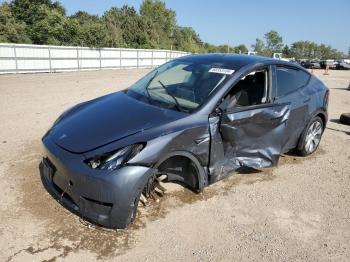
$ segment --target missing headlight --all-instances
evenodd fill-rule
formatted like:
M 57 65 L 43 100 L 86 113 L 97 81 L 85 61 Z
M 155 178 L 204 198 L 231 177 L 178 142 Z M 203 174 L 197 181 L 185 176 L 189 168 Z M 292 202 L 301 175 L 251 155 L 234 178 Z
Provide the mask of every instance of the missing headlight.
M 94 169 L 107 170 L 114 170 L 119 168 L 123 166 L 127 161 L 131 159 L 137 154 L 144 148 L 144 144 L 136 144 L 128 146 L 127 146 L 112 152 L 100 155 L 93 158 L 89 159 L 86 160 L 87 165 Z

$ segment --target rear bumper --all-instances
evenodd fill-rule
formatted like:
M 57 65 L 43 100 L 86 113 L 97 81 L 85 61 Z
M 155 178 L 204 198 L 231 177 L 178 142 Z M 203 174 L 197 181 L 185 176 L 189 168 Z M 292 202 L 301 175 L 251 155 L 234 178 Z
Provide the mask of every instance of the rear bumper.
M 126 166 L 118 170 L 112 171 L 105 171 L 95 170 L 87 166 L 83 161 L 84 157 L 82 155 L 72 154 L 62 149 L 52 142 L 49 138 L 45 138 L 43 141 L 46 154 L 46 158 L 40 163 L 39 168 L 42 182 L 46 190 L 67 209 L 85 219 L 108 228 L 126 228 L 131 221 L 131 216 L 134 209 L 134 203 L 136 198 L 142 190 L 149 177 L 155 173 L 154 169 L 142 166 Z M 54 170 L 52 176 L 48 176 L 44 169 L 48 162 L 52 165 Z

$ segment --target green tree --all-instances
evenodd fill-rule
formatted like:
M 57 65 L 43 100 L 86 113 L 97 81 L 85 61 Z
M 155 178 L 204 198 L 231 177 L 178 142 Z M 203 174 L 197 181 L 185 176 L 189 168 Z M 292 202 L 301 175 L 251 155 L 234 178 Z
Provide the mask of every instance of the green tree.
M 252 45 L 252 47 L 255 53 L 256 51 L 258 55 L 264 55 L 265 53 L 265 48 L 266 50 L 263 40 L 262 40 L 258 38 L 256 38 L 255 44 Z
M 228 45 L 219 45 L 215 47 L 217 48 L 216 49 L 217 51 L 215 52 L 222 53 L 229 53 L 233 51 L 233 47 L 230 51 L 230 46 Z
M 144 22 L 146 27 L 146 31 L 151 45 L 158 48 L 169 48 L 173 44 L 174 32 L 177 26 L 176 23 L 176 15 L 174 11 L 167 8 L 164 2 L 157 0 L 144 0 L 140 8 L 140 14 Z
M 122 47 L 126 46 L 126 44 L 123 38 L 122 20 L 124 15 L 121 10 L 115 7 L 112 7 L 112 8 L 104 13 L 103 18 L 105 24 L 107 29 L 108 33 L 106 40 L 107 47 Z
M 58 2 L 53 2 L 50 0 L 13 0 L 10 5 L 11 5 L 12 11 L 18 20 L 20 20 L 24 22 L 28 25 L 32 25 L 36 22 L 43 19 L 45 15 L 46 14 L 42 12 L 41 7 L 44 6 L 51 10 L 54 9 L 59 12 L 63 15 L 65 15 L 65 10 L 63 6 Z
M 292 43 L 290 50 L 292 56 L 296 58 L 297 59 L 335 59 L 344 57 L 344 54 L 340 52 L 328 45 L 328 46 L 321 44 L 319 45 L 313 42 L 307 41 L 299 41 Z
M 309 52 L 311 51 L 307 51 L 310 49 L 310 43 L 306 41 L 300 41 L 292 43 L 290 50 L 292 56 L 296 58 L 296 59 L 309 58 Z
M 31 38 L 35 44 L 49 44 L 54 45 L 69 44 L 71 35 L 75 35 L 75 28 L 71 28 L 70 20 L 65 16 L 59 10 L 55 9 L 50 10 L 47 6 L 42 5 L 39 7 L 41 13 L 44 14 L 43 18 L 35 22 L 31 27 Z
M 248 52 L 248 48 L 243 44 L 241 44 L 235 47 L 234 48 L 234 53 L 243 54 L 247 54 Z
M 203 44 L 198 35 L 192 28 L 188 27 L 177 27 L 174 31 L 174 45 L 175 49 L 179 50 L 190 51 L 188 52 L 198 53 L 203 51 Z
M 139 48 L 143 47 L 148 48 L 150 47 L 147 40 L 147 35 L 144 21 L 141 18 L 136 11 L 134 7 L 131 7 L 125 4 L 121 9 L 122 16 L 120 18 L 123 39 L 127 47 Z
M 4 3 L 0 7 L 0 41 L 4 42 L 44 44 L 69 45 L 81 45 L 93 47 L 115 47 L 176 49 L 196 53 L 215 52 L 228 53 L 244 53 L 248 51 L 246 46 L 242 44 L 234 47 L 226 45 L 215 45 L 203 42 L 195 30 L 190 27 L 181 27 L 177 25 L 175 12 L 167 7 L 163 1 L 157 0 L 144 0 L 140 7 L 140 13 L 133 7 L 126 5 L 120 8 L 113 7 L 105 12 L 102 17 L 79 11 L 72 16 L 67 16 L 64 8 L 60 3 L 49 0 L 12 0 L 10 4 Z M 307 41 L 298 41 L 289 46 L 283 46 L 283 40 L 277 31 L 272 30 L 264 35 L 264 41 L 257 38 L 252 47 L 259 55 L 270 56 L 275 52 L 283 52 L 284 56 L 299 58 L 317 58 L 324 59 L 345 57 L 345 55 L 330 46 Z
M 288 57 L 288 59 L 291 55 L 291 52 L 289 46 L 287 45 L 285 45 L 282 50 L 283 55 L 284 57 Z
M 6 2 L 1 5 L 0 6 L 0 42 L 17 43 L 31 43 L 31 39 L 27 36 L 26 31 L 26 27 L 25 23 L 18 21 L 12 14 L 10 6 Z
M 218 48 L 214 45 L 208 43 L 204 43 L 203 46 L 203 52 L 211 53 L 215 53 L 218 52 L 217 49 Z
M 264 37 L 266 44 L 266 48 L 265 55 L 270 56 L 272 56 L 273 53 L 280 53 L 282 52 L 283 44 L 283 40 L 282 38 L 277 31 L 271 30 L 264 35 Z
M 105 25 L 98 16 L 88 14 L 87 12 L 79 11 L 70 17 L 72 22 L 77 24 L 76 35 L 72 40 L 74 45 L 79 45 L 93 47 L 103 47 L 107 45 L 107 37 L 108 33 L 107 29 Z
M 65 10 L 59 2 L 53 2 L 50 0 L 13 0 L 10 5 L 12 12 L 18 21 L 26 24 L 26 29 L 28 37 L 29 36 L 33 43 L 38 44 L 49 43 L 45 40 L 49 40 L 57 44 L 60 42 L 55 36 L 56 32 L 58 32 L 61 24 L 65 18 Z M 45 32 L 54 34 L 46 37 L 40 34 Z M 54 23 L 54 18 L 58 19 L 58 24 L 57 27 Z M 57 28 L 51 29 L 52 26 Z

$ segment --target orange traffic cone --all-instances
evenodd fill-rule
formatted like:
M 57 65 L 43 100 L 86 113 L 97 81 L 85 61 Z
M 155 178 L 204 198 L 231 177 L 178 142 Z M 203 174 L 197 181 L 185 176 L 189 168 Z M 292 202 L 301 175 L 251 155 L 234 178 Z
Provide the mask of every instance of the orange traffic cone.
M 325 71 L 324 71 L 323 75 L 329 75 L 329 71 L 328 73 L 329 69 L 329 65 L 326 65 Z

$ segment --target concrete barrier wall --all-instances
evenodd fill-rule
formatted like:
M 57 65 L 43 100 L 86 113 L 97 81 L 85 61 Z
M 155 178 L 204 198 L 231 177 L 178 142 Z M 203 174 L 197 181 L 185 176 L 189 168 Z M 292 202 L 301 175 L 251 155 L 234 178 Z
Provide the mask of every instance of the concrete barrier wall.
M 9 73 L 23 73 L 46 72 L 78 71 L 83 70 L 119 69 L 128 68 L 151 68 L 156 67 L 170 60 L 189 54 L 190 53 L 169 50 L 139 49 L 111 48 L 94 48 L 82 47 L 60 46 L 38 45 L 14 44 L 0 43 L 0 74 Z

